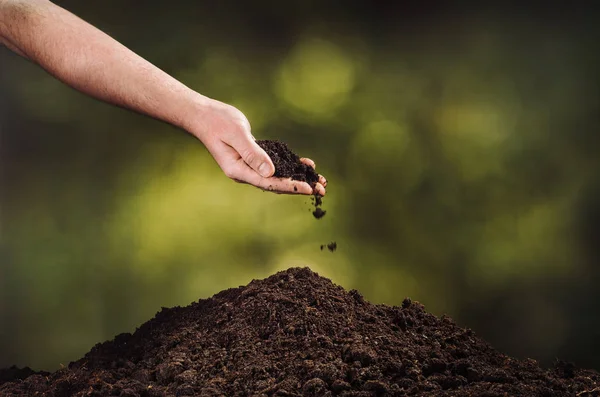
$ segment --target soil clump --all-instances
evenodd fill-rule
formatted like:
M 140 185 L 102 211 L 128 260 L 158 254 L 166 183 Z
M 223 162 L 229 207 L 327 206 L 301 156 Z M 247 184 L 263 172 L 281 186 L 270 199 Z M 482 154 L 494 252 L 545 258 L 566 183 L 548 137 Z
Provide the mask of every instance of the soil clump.
M 308 183 L 313 188 L 319 180 L 319 176 L 312 167 L 301 162 L 300 157 L 290 149 L 286 143 L 276 140 L 256 140 L 257 144 L 269 155 L 275 167 L 275 171 L 274 176 L 280 178 L 290 178 L 294 180 Z M 316 219 L 320 219 L 327 213 L 321 208 L 322 202 L 322 197 L 316 194 L 312 201 L 314 205 L 313 215 Z
M 337 243 L 334 241 L 327 244 L 324 244 L 320 246 L 320 249 L 323 250 L 326 248 L 331 252 L 332 252 L 336 251 L 337 247 Z

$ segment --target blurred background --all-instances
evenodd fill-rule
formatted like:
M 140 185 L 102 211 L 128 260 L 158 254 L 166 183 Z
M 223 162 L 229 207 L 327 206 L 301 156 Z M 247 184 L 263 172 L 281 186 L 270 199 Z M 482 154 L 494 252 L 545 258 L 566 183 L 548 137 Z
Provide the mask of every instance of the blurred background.
M 437 315 L 446 313 L 508 355 L 534 358 L 549 366 L 556 357 L 600 370 L 600 245 L 596 233 L 600 227 L 599 40 L 598 15 L 579 1 L 564 9 L 527 6 L 480 8 L 381 1 L 202 1 L 57 1 L 197 91 L 236 106 L 248 116 L 256 138 L 283 139 L 300 155 L 312 158 L 330 182 L 323 206 L 328 215 L 318 221 L 311 216 L 308 198 L 275 195 L 229 181 L 199 142 L 173 127 L 84 97 L 3 48 L 0 54 L 0 367 L 15 365 L 52 370 L 84 355 L 94 344 L 134 330 L 164 306 L 183 305 L 292 266 L 308 266 L 347 288 L 358 288 L 372 303 L 398 304 L 408 295 Z M 319 246 L 334 240 L 339 244 L 337 252 L 320 251 Z

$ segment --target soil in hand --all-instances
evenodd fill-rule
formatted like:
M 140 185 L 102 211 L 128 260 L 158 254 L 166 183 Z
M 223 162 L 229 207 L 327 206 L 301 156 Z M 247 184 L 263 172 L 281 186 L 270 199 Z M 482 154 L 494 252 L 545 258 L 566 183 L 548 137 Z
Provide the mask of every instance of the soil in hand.
M 23 380 L 7 382 L 0 386 L 0 396 L 165 396 L 485 396 L 594 396 L 600 385 L 600 376 L 597 372 L 577 369 L 571 364 L 558 361 L 553 369 L 542 369 L 534 360 L 518 360 L 499 353 L 469 330 L 459 327 L 448 317 L 439 318 L 426 312 L 421 304 L 405 299 L 401 307 L 370 304 L 356 291 L 347 291 L 306 268 L 294 268 L 242 287 L 228 290 L 185 307 L 164 309 L 132 334 L 120 334 L 112 341 L 97 345 L 81 359 L 50 375 L 34 374 Z
M 275 177 L 284 178 L 290 178 L 294 180 L 306 182 L 313 187 L 317 183 L 319 179 L 318 175 L 313 168 L 301 162 L 300 157 L 291 150 L 286 143 L 276 140 L 256 140 L 257 144 L 269 155 L 275 167 Z
M 275 177 L 283 178 L 287 178 L 308 183 L 313 188 L 320 178 L 313 168 L 301 162 L 299 156 L 295 153 L 283 142 L 276 140 L 256 140 L 257 144 L 269 155 L 275 167 Z M 317 219 L 322 218 L 326 212 L 320 208 L 322 204 L 322 198 L 318 195 L 314 195 L 313 202 L 315 209 L 312 215 Z

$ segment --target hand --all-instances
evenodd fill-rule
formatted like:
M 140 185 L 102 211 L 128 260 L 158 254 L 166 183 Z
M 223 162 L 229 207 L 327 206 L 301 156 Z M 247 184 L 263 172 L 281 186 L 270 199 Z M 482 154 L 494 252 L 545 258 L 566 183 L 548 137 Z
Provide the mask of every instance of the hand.
M 214 100 L 210 100 L 203 108 L 198 125 L 194 126 L 192 133 L 200 139 L 209 151 L 225 174 L 234 181 L 253 185 L 264 190 L 284 194 L 302 194 L 307 195 L 318 194 L 324 197 L 327 180 L 319 174 L 319 181 L 313 189 L 308 183 L 294 180 L 274 177 L 275 167 L 267 154 L 256 142 L 251 133 L 250 125 L 243 113 L 234 107 Z M 302 162 L 314 168 L 316 164 L 311 160 L 303 157 Z

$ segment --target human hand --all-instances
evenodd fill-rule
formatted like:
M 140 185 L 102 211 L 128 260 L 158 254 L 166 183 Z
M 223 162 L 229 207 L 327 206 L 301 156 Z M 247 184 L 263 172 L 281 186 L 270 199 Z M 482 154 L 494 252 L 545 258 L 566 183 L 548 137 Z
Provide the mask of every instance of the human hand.
M 218 101 L 210 100 L 203 106 L 199 120 L 193 127 L 191 132 L 202 141 L 225 174 L 231 179 L 240 183 L 246 183 L 267 191 L 283 194 L 325 195 L 327 182 L 323 176 L 319 175 L 319 180 L 313 188 L 308 183 L 294 180 L 274 177 L 275 167 L 267 154 L 256 142 L 251 133 L 250 124 L 242 112 L 234 107 Z M 306 157 L 300 160 L 305 164 L 315 168 L 315 163 Z

